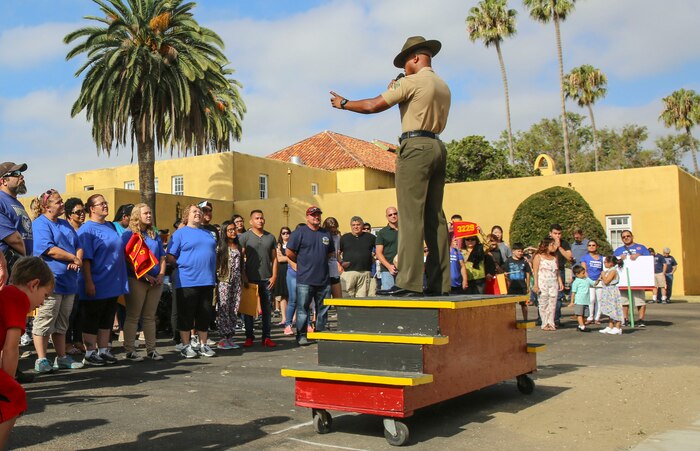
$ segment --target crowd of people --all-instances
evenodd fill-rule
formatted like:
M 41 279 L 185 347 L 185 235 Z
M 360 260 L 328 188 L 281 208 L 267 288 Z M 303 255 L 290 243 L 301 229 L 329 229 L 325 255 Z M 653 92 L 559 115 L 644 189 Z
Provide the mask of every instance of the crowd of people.
M 6 162 L 0 168 L 0 285 L 13 284 L 0 290 L 3 325 L 0 336 L 3 353 L 1 379 L 3 390 L 10 386 L 8 374 L 23 382 L 30 376 L 16 371 L 17 344 L 33 342 L 37 356 L 34 367 L 37 374 L 117 363 L 112 347 L 114 327 L 121 329 L 126 361 L 163 360 L 156 343 L 157 312 L 164 299 L 164 288 L 172 294 L 172 321 L 176 351 L 185 359 L 214 357 L 218 351 L 255 346 L 256 318 L 240 311 L 245 289 L 256 288 L 261 347 L 277 347 L 271 336 L 273 315 L 281 316 L 278 325 L 302 347 L 311 343 L 308 332 L 328 330 L 328 298 L 379 296 L 394 289 L 402 263 L 398 261 L 399 211 L 393 205 L 385 209 L 386 225 L 375 230 L 359 216 L 353 216 L 344 235 L 336 217 L 322 218 L 321 208 L 312 205 L 306 210 L 305 221 L 292 228 L 284 226 L 276 236 L 266 230 L 263 210 L 253 210 L 247 219 L 237 214 L 220 225 L 212 224 L 213 206 L 208 202 L 186 206 L 171 235 L 155 227 L 150 206 L 141 203 L 121 205 L 110 222 L 110 207 L 103 195 L 93 194 L 84 201 L 77 198 L 63 199 L 59 192 L 51 188 L 34 199 L 28 213 L 16 197 L 27 192 L 24 177 L 28 165 Z M 571 244 L 562 237 L 562 228 L 556 223 L 536 247 L 504 242 L 503 228 L 494 225 L 489 233 L 451 239 L 450 256 L 451 293 L 429 293 L 424 279 L 425 295 L 485 294 L 494 280 L 505 276 L 508 294 L 530 295 L 529 301 L 520 302 L 523 317 L 527 319 L 529 305 L 537 305 L 538 321 L 543 331 L 555 331 L 561 326 L 561 309 L 568 295 L 581 332 L 607 317 L 610 324 L 599 332 L 620 335 L 629 315 L 629 303 L 617 287 L 623 262 L 644 255 L 654 255 L 655 283 L 652 302 L 670 303 L 674 273 L 679 266 L 666 247 L 661 255 L 635 242 L 629 229 L 620 234 L 623 244 L 611 255 L 599 255 L 597 240 L 584 238 L 582 230 L 575 231 Z M 638 310 L 636 325 L 643 328 L 646 310 L 643 291 L 633 297 Z M 29 299 L 20 303 L 21 316 L 4 299 L 12 296 Z M 140 330 L 145 342 L 145 355 L 139 352 L 136 340 Z M 246 337 L 241 344 L 235 343 L 235 334 L 243 329 Z M 25 322 L 26 310 L 37 308 L 33 320 Z M 455 214 L 448 225 L 452 237 L 452 225 L 463 218 Z M 212 327 L 218 331 L 218 342 L 209 337 Z M 566 280 L 567 268 L 571 268 L 572 280 Z M 48 358 L 50 343 L 56 355 Z M 26 330 L 25 335 L 9 331 Z

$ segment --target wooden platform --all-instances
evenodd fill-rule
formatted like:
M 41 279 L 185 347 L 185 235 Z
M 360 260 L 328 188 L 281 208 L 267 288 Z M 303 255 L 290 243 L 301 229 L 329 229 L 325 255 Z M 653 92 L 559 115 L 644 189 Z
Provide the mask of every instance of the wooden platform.
M 518 302 L 527 300 L 528 296 L 463 296 L 407 298 L 376 297 L 372 298 L 326 299 L 326 304 L 336 306 L 338 314 L 337 331 L 310 333 L 308 338 L 318 340 L 318 365 L 283 369 L 281 375 L 296 378 L 296 404 L 305 407 L 366 413 L 396 418 L 411 416 L 415 410 L 503 381 L 534 372 L 536 368 L 536 353 L 544 348 L 527 342 L 527 329 L 532 322 L 517 322 L 515 310 Z

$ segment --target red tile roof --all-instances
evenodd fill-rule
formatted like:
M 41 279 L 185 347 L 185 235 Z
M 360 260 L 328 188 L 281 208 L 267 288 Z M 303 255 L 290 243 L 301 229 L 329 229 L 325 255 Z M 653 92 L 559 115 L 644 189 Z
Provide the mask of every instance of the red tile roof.
M 395 146 L 388 143 L 377 144 L 329 131 L 324 131 L 267 156 L 267 158 L 289 162 L 294 155 L 300 157 L 304 165 L 312 167 L 330 170 L 334 170 L 364 167 L 395 174 L 396 168 L 396 154 L 384 147 L 395 148 Z

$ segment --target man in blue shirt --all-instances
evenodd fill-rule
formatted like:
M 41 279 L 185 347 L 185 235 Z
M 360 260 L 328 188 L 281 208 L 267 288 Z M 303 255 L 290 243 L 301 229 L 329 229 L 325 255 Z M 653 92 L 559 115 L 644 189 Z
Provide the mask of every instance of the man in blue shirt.
M 651 303 L 667 303 L 667 290 L 665 272 L 666 274 L 667 266 L 666 261 L 662 254 L 656 253 L 653 248 L 648 248 L 649 252 L 654 258 L 654 283 L 653 294 Z M 661 290 L 661 299 L 658 299 L 658 295 L 659 287 Z
M 291 235 L 287 244 L 286 255 L 292 261 L 297 263 L 297 304 L 296 317 L 297 341 L 300 346 L 305 346 L 309 344 L 307 337 L 308 318 L 310 314 L 309 309 L 312 299 L 315 303 L 317 317 L 315 331 L 324 331 L 326 326 L 328 307 L 324 305 L 324 299 L 329 295 L 330 289 L 329 280 L 328 260 L 335 251 L 333 240 L 329 232 L 321 227 L 321 219 L 322 211 L 316 206 L 310 206 L 306 212 L 306 225 L 298 227 Z
M 670 303 L 672 294 L 673 278 L 678 266 L 676 259 L 670 255 L 670 248 L 666 247 L 663 250 L 663 255 L 667 264 L 665 274 L 667 289 L 667 299 L 665 303 Z
M 623 260 L 628 258 L 632 261 L 636 260 L 639 256 L 649 256 L 650 254 L 646 246 L 634 242 L 633 233 L 629 230 L 624 230 L 621 234 L 623 245 L 617 248 L 614 252 L 615 256 Z M 631 290 L 634 299 L 634 303 L 638 310 L 639 314 L 639 319 L 635 324 L 639 327 L 646 327 L 644 322 L 646 309 L 645 293 L 644 290 Z M 626 321 L 629 321 L 629 301 L 627 297 L 623 295 L 622 301 L 624 316 Z
M 0 287 L 5 283 L 9 276 L 9 272 L 13 264 L 19 257 L 32 255 L 33 245 L 32 222 L 23 205 L 17 200 L 17 196 L 27 192 L 23 172 L 27 170 L 27 164 L 16 164 L 12 162 L 5 162 L 0 165 L 0 252 L 5 256 L 0 258 Z

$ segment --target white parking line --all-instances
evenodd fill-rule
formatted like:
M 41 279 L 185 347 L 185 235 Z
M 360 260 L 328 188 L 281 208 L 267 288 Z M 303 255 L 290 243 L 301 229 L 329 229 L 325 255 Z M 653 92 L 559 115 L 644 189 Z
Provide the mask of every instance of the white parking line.
M 289 438 L 289 440 L 291 440 L 303 443 L 317 446 L 321 447 L 325 447 L 329 448 L 346 450 L 357 451 L 368 451 L 364 449 L 353 448 L 338 446 L 319 443 L 293 438 Z
M 275 435 L 283 433 L 292 430 L 300 428 L 307 426 L 313 425 L 313 421 L 311 421 L 304 423 L 295 425 L 279 431 L 272 432 L 268 435 Z M 340 417 L 354 415 L 350 413 L 343 413 L 345 414 L 340 414 L 333 417 L 334 418 L 338 418 Z

